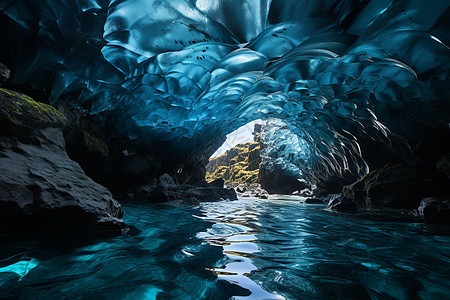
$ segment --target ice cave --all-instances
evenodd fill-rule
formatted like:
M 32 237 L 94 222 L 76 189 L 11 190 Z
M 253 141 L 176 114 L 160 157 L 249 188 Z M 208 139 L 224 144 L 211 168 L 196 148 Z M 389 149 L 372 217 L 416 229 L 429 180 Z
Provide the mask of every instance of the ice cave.
M 7 248 L 0 250 L 0 298 L 39 299 L 75 298 L 146 299 L 446 299 L 450 290 L 445 282 L 450 268 L 450 21 L 450 0 L 0 0 L 0 240 Z M 249 123 L 254 127 L 253 140 L 230 147 L 211 157 L 234 131 Z M 69 230 L 74 237 L 61 239 Z

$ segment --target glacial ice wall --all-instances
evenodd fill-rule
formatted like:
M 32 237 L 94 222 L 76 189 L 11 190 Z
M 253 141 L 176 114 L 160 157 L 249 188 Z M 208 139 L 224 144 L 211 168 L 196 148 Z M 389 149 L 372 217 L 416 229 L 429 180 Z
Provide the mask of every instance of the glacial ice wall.
M 137 147 L 145 148 L 157 141 L 179 155 L 192 156 L 216 137 L 225 135 L 252 120 L 274 118 L 282 119 L 289 134 L 273 134 L 273 146 L 287 165 L 300 170 L 309 181 L 350 173 L 357 177 L 368 171 L 358 143 L 362 138 L 384 143 L 411 160 L 409 148 L 431 131 L 449 127 L 450 99 L 450 0 L 345 0 L 339 1 L 277 0 L 4 0 L 0 4 L 1 16 L 12 21 L 17 30 L 2 38 L 2 44 L 10 43 L 17 55 L 9 55 L 15 66 L 15 82 L 43 89 L 51 87 L 53 102 L 64 93 L 80 91 L 79 103 L 89 106 L 91 112 L 115 123 L 116 134 L 130 137 Z

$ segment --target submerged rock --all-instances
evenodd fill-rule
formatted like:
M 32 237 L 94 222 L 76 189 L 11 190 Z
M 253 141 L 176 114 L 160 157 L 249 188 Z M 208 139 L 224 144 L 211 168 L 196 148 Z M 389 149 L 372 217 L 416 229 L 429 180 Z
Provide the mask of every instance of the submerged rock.
M 357 211 L 357 205 L 355 202 L 341 194 L 336 194 L 334 195 L 330 195 L 329 200 L 327 207 L 327 209 L 329 209 L 333 211 L 344 212 L 353 212 Z
M 440 195 L 442 188 L 439 184 L 416 169 L 400 165 L 387 165 L 384 167 L 373 171 L 354 183 L 350 185 L 345 186 L 342 191 L 343 195 L 353 200 L 357 203 L 369 206 L 382 206 L 396 208 L 414 209 L 418 207 L 420 200 L 427 196 Z
M 91 180 L 84 172 L 79 165 L 68 157 L 65 148 L 65 143 L 61 129 L 65 122 L 64 116 L 52 107 L 35 101 L 27 96 L 0 88 L 0 220 L 2 231 L 8 231 L 20 229 L 31 229 L 39 227 L 48 227 L 62 229 L 107 230 L 121 231 L 126 226 L 120 219 L 123 214 L 120 204 L 112 198 L 111 194 L 107 189 Z
M 421 217 L 426 221 L 450 224 L 450 198 L 444 198 L 428 197 L 423 199 L 422 199 L 418 208 L 418 212 Z

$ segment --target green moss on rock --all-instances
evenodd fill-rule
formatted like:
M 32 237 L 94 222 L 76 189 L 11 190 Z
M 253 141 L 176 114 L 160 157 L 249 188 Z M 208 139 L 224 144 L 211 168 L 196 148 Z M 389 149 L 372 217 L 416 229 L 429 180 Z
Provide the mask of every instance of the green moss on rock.
M 89 151 L 96 152 L 100 153 L 100 155 L 106 157 L 108 154 L 109 149 L 106 143 L 100 139 L 92 135 L 85 131 L 83 131 L 83 134 L 84 144 L 88 147 Z
M 43 103 L 37 102 L 30 97 L 20 93 L 6 89 L 0 88 L 0 124 L 2 124 L 3 129 L 15 130 L 16 129 L 25 129 L 31 131 L 38 128 L 53 127 L 63 127 L 65 123 L 65 117 L 57 110 L 51 106 Z
M 260 143 L 246 143 L 244 144 L 239 144 L 229 150 L 224 154 L 218 157 L 210 159 L 210 162 L 207 167 L 206 180 L 207 182 L 211 182 L 217 179 L 221 178 L 225 180 L 225 182 L 250 183 L 257 183 L 258 181 L 259 167 L 261 162 L 260 153 Z

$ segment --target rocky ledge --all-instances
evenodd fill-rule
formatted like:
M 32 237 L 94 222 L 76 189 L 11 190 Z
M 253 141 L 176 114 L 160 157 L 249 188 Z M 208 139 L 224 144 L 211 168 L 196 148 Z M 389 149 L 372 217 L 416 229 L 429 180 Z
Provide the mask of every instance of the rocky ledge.
M 25 95 L 5 89 L 0 90 L 0 230 L 4 232 L 26 229 L 44 228 L 77 229 L 90 231 L 103 230 L 121 232 L 126 226 L 120 219 L 123 213 L 122 208 L 107 189 L 91 180 L 77 163 L 71 160 L 67 155 L 62 131 L 65 121 L 64 116 L 51 106 L 37 102 Z
M 171 176 L 167 174 L 164 174 L 157 179 L 153 179 L 146 185 L 136 187 L 130 195 L 134 200 L 146 200 L 152 202 L 166 202 L 174 205 L 183 204 L 197 204 L 201 202 L 209 202 L 223 200 L 237 200 L 236 192 L 232 189 L 224 188 L 224 182 L 222 179 L 218 179 L 210 183 L 198 184 L 194 185 L 188 184 L 177 184 Z
M 234 189 L 239 197 L 251 197 L 263 199 L 268 199 L 269 195 L 269 194 L 266 190 L 262 188 L 261 184 L 257 183 L 235 183 L 229 182 L 231 183 L 226 183 L 226 186 Z
M 340 212 L 356 212 L 358 207 L 366 209 L 376 208 L 377 209 L 397 209 L 410 210 L 410 215 L 421 216 L 426 222 L 441 223 L 450 223 L 450 200 L 448 187 L 450 182 L 448 180 L 448 159 L 449 155 L 440 159 L 435 170 L 429 170 L 425 172 L 421 170 L 407 166 L 396 164 L 392 164 L 373 170 L 359 180 L 350 185 L 344 186 L 340 194 L 331 194 L 327 197 L 307 199 L 306 203 L 328 203 L 327 209 Z

